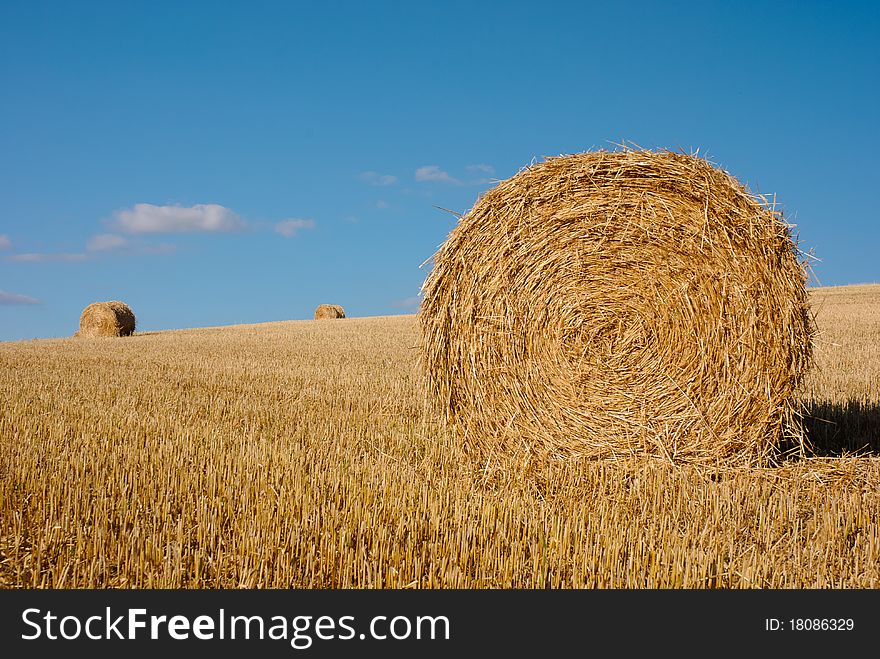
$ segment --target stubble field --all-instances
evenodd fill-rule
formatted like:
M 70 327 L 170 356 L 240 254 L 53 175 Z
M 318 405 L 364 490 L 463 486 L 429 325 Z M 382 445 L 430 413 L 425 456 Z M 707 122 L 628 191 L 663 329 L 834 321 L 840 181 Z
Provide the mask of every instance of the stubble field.
M 657 462 L 474 465 L 445 433 L 423 399 L 416 367 L 417 327 L 412 316 L 279 323 L 137 334 L 125 339 L 57 339 L 0 344 L 0 586 L 71 588 L 405 587 L 880 588 L 880 285 L 817 289 L 812 295 L 820 330 L 816 367 L 805 388 L 806 424 L 815 450 L 811 456 L 790 455 L 771 468 L 711 472 Z

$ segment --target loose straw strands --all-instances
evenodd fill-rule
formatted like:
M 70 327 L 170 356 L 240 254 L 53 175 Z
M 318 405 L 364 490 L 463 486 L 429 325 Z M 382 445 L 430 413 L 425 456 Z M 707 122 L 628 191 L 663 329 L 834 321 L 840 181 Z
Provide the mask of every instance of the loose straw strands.
M 806 271 L 790 229 L 779 212 L 726 173 L 696 155 L 625 149 L 556 157 L 526 168 L 485 194 L 461 220 L 434 257 L 434 267 L 424 285 L 420 311 L 421 361 L 432 397 L 468 448 L 479 455 L 524 452 L 540 456 L 619 457 L 645 454 L 678 463 L 719 464 L 759 464 L 771 457 L 783 436 L 801 441 L 795 394 L 811 362 L 814 325 L 806 294 Z

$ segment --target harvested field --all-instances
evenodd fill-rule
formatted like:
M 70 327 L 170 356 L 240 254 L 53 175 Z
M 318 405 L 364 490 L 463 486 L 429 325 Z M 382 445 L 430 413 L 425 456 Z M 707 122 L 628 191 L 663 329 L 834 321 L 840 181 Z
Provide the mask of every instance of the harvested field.
M 135 334 L 107 352 L 101 342 L 66 339 L 0 343 L 0 585 L 6 587 L 100 588 L 379 587 L 878 588 L 880 579 L 880 285 L 813 291 L 819 327 L 815 369 L 807 380 L 808 430 L 821 455 L 759 469 L 730 468 L 709 472 L 656 459 L 473 464 L 425 405 L 416 365 L 418 330 L 413 316 L 354 319 L 341 323 L 290 322 Z M 859 448 L 861 456 L 829 457 Z

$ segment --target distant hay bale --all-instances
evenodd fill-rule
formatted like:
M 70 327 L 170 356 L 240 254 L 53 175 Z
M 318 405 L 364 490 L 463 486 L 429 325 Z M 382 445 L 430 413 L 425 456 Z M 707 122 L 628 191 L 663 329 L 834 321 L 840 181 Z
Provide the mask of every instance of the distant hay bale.
M 339 305 L 321 304 L 316 309 L 314 315 L 314 319 L 330 319 L 345 318 L 345 313 L 343 307 Z
M 136 321 L 135 316 L 130 307 L 124 303 L 119 301 L 95 302 L 87 306 L 82 313 L 80 319 L 80 328 L 75 336 L 94 337 L 112 337 L 129 336 L 135 331 Z
M 803 442 L 795 393 L 812 361 L 813 318 L 808 306 L 806 267 L 783 215 L 728 174 L 695 155 L 626 149 L 554 157 L 524 169 L 485 194 L 462 219 L 436 254 L 419 312 L 421 358 L 429 393 L 467 449 L 481 456 L 526 453 L 534 456 L 606 458 L 647 455 L 679 463 L 739 465 L 763 463 L 775 453 L 783 437 Z

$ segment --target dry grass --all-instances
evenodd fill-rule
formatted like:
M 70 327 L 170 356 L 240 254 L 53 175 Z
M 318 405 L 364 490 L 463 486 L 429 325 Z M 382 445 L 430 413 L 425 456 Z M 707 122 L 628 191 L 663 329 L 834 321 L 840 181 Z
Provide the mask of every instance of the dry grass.
M 552 158 L 522 170 L 481 197 L 436 253 L 419 314 L 428 388 L 461 440 L 477 455 L 523 454 L 601 457 L 659 456 L 673 463 L 765 465 L 784 436 L 800 439 L 795 395 L 810 364 L 814 325 L 807 309 L 806 274 L 789 229 L 780 214 L 726 173 L 697 156 L 626 149 L 616 152 L 598 151 Z
M 136 321 L 134 313 L 128 305 L 119 301 L 95 302 L 87 306 L 83 311 L 80 318 L 80 327 L 74 336 L 89 337 L 114 337 L 129 336 L 136 330 Z
M 816 292 L 821 332 L 816 370 L 807 383 L 813 409 L 838 409 L 836 447 L 844 445 L 849 431 L 871 440 L 869 457 L 795 459 L 778 468 L 720 470 L 711 474 L 657 460 L 473 466 L 425 409 L 416 371 L 417 326 L 413 317 L 351 319 L 345 323 L 291 322 L 134 335 L 107 353 L 99 342 L 65 339 L 0 344 L 0 583 L 7 587 L 691 587 L 880 588 L 880 443 L 877 407 L 880 396 L 880 287 Z
M 807 380 L 806 397 L 810 440 L 818 452 L 830 454 L 867 450 L 880 453 L 880 352 L 880 285 L 863 285 L 821 289 L 814 297 L 815 310 L 821 321 L 821 331 L 816 342 L 817 375 Z

